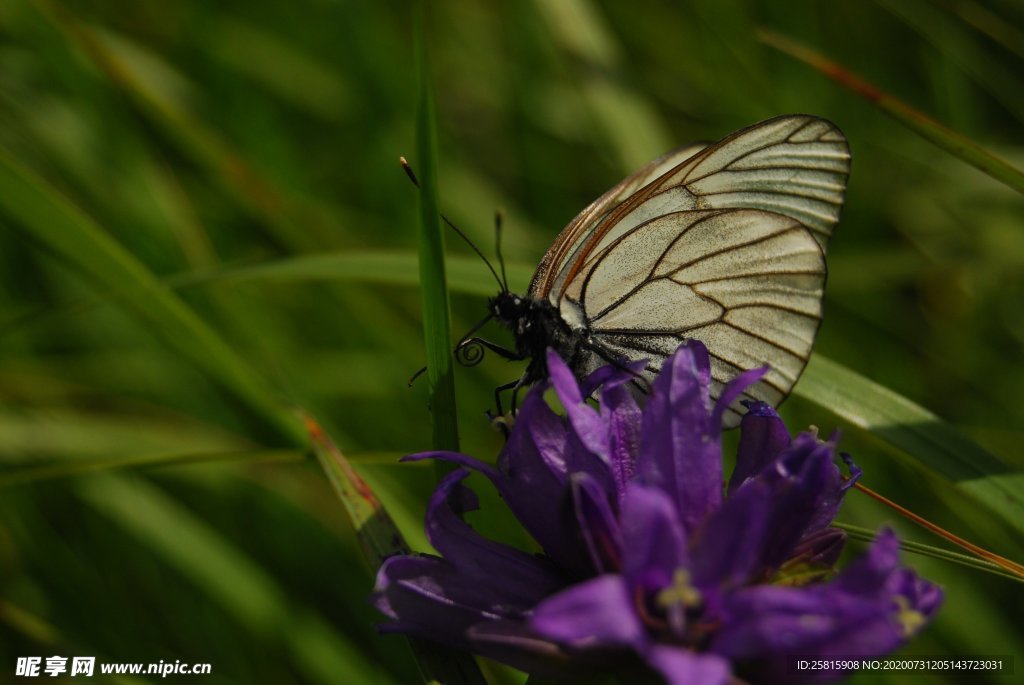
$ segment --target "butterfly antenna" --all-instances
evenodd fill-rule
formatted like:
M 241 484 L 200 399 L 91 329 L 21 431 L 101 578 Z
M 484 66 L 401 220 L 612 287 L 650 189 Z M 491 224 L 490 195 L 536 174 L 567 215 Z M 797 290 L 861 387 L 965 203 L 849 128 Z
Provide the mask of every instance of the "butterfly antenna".
M 500 209 L 495 211 L 495 248 L 497 260 L 500 268 L 503 292 L 509 292 L 506 268 L 501 249 L 502 238 L 503 214 Z
M 453 230 L 483 261 L 492 274 L 499 286 L 503 291 L 507 291 L 507 287 L 499 277 L 497 272 L 478 247 L 456 226 L 453 223 L 445 214 L 441 213 L 440 216 L 447 226 Z M 417 177 L 404 156 L 400 156 L 399 160 L 402 167 L 408 177 L 417 188 L 421 188 L 420 184 Z

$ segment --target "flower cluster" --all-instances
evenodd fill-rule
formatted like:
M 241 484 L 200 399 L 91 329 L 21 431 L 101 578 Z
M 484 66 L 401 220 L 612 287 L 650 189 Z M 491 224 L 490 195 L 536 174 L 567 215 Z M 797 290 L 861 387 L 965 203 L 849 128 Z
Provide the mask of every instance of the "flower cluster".
M 543 397 L 548 384 L 536 385 L 527 396 L 496 467 L 455 452 L 422 453 L 406 459 L 443 459 L 459 466 L 441 482 L 430 503 L 425 524 L 430 543 L 441 554 L 390 557 L 379 571 L 373 602 L 390 620 L 382 629 L 416 635 L 488 656 L 530 672 L 564 675 L 611 667 L 651 669 L 672 685 L 723 685 L 738 678 L 750 683 L 821 681 L 842 676 L 840 671 L 798 672 L 796 658 L 875 657 L 897 648 L 926 623 L 941 602 L 941 590 L 898 565 L 896 537 L 884 529 L 866 553 L 835 575 L 831 572 L 845 541 L 844 532 L 830 526 L 845 493 L 860 474 L 850 461 L 846 479 L 835 464 L 835 443 L 805 432 L 792 439 L 772 407 L 752 402 L 742 420 L 735 470 L 724 488 L 720 440 L 722 414 L 764 370 L 748 371 L 723 388 L 716 403 L 709 402 L 710 368 L 706 348 L 690 341 L 667 360 L 642 409 L 629 391 L 630 373 L 607 366 L 579 385 L 559 356 L 548 353 L 550 380 L 566 414 L 555 414 Z M 476 507 L 475 495 L 461 483 L 472 470 L 487 476 L 543 552 L 533 555 L 478 535 L 460 516 Z M 584 400 L 599 390 L 599 410 Z

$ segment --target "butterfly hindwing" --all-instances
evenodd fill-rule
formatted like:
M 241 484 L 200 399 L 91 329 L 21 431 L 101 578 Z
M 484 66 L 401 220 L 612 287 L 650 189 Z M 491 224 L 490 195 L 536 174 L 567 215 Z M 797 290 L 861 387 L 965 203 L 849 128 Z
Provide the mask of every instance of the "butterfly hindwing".
M 760 210 L 736 209 L 728 210 L 687 210 L 667 214 L 637 227 L 610 246 L 587 274 L 576 281 L 582 284 L 577 297 L 565 294 L 583 310 L 593 346 L 604 349 L 606 358 L 651 359 L 648 375 L 653 377 L 663 361 L 684 339 L 695 338 L 705 343 L 712 357 L 713 395 L 740 371 L 769 363 L 772 369 L 759 383 L 749 389 L 746 397 L 776 404 L 789 393 L 806 363 L 821 319 L 821 304 L 826 274 L 824 255 L 818 242 L 802 224 L 789 217 Z M 739 415 L 732 411 L 726 420 L 735 420 Z

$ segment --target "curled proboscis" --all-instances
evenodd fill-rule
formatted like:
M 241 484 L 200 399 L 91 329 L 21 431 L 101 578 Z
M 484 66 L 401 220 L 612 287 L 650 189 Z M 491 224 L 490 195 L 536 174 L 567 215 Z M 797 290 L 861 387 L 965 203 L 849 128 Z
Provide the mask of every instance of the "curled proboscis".
M 462 365 L 466 367 L 471 367 L 477 365 L 483 360 L 485 353 L 485 347 L 481 339 L 476 337 L 461 340 L 455 349 L 455 359 Z

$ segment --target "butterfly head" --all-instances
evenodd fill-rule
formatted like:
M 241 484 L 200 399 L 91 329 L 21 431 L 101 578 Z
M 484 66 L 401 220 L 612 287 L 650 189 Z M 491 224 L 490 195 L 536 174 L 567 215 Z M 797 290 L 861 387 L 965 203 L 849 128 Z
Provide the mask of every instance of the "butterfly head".
M 496 320 L 508 327 L 515 328 L 515 324 L 527 313 L 530 308 L 529 299 L 507 291 L 503 291 L 489 301 L 490 310 Z

